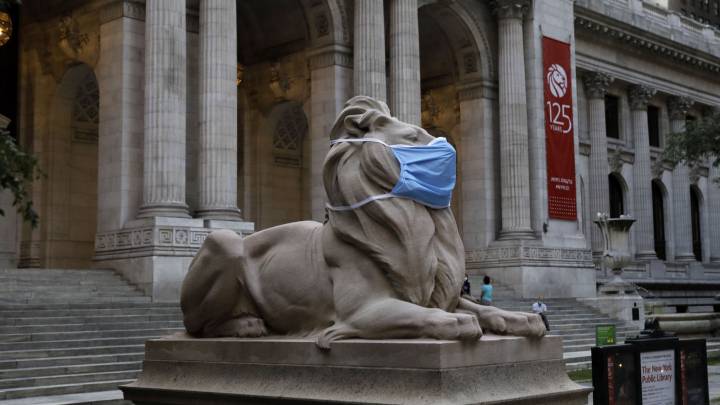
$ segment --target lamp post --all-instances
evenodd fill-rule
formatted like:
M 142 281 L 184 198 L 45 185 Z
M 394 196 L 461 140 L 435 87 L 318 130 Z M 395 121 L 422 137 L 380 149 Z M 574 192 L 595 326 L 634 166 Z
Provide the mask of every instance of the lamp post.
M 600 229 L 603 239 L 604 246 L 602 262 L 605 267 L 611 269 L 613 274 L 612 280 L 604 285 L 599 289 L 599 293 L 606 295 L 636 295 L 636 288 L 630 283 L 623 280 L 621 276 L 624 267 L 628 265 L 632 260 L 629 243 L 629 231 L 631 227 L 636 220 L 632 218 L 624 216 L 617 218 L 609 218 L 608 214 L 604 213 L 598 213 L 597 218 L 594 222 Z

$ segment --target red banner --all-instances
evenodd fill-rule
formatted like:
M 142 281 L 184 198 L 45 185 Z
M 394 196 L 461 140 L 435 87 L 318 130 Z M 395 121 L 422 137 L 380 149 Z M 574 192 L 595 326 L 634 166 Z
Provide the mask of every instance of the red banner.
M 573 109 L 570 44 L 565 43 L 543 36 L 544 87 L 547 171 L 547 178 L 549 213 L 549 217 L 554 219 L 577 220 L 574 148 Z

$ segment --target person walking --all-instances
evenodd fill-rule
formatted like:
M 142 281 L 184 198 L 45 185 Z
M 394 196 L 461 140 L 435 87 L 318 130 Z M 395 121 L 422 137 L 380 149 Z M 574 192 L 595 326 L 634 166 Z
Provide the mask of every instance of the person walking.
M 483 286 L 481 287 L 480 304 L 485 305 L 492 306 L 493 292 L 493 287 L 491 283 L 491 280 L 489 276 L 485 276 L 483 279 Z
M 469 278 L 467 274 L 465 274 L 461 292 L 461 295 L 465 295 L 470 296 L 471 294 L 471 286 L 469 280 Z
M 540 316 L 548 332 L 550 331 L 549 323 L 545 313 L 547 310 L 546 304 L 542 302 L 542 296 L 539 296 L 537 301 L 532 304 L 532 311 Z

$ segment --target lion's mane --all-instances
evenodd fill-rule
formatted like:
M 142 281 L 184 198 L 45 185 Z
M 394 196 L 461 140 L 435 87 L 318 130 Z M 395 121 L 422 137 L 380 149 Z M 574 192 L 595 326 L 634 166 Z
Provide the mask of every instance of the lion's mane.
M 402 198 L 391 198 L 372 202 L 350 211 L 328 211 L 329 224 L 340 239 L 368 254 L 385 273 L 400 298 L 418 305 L 453 310 L 457 304 L 464 273 L 464 249 L 451 209 L 432 209 L 411 200 Z M 331 147 L 323 166 L 324 186 L 331 205 L 339 206 L 350 205 L 370 196 L 388 193 L 393 188 L 399 177 L 399 164 L 390 149 L 381 144 L 365 142 L 361 143 L 339 143 Z M 393 133 L 388 133 L 386 128 L 397 128 L 397 120 L 394 125 L 386 125 L 390 119 L 390 112 L 385 104 L 363 96 L 356 96 L 350 100 L 335 122 L 330 139 L 373 137 L 384 140 L 387 144 L 393 144 Z

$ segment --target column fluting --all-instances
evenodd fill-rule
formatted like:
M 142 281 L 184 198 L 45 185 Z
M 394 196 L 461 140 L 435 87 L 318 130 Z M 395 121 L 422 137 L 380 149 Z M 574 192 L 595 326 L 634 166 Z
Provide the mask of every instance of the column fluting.
M 416 125 L 421 125 L 420 65 L 418 19 L 418 7 L 417 0 L 391 0 L 389 11 L 389 26 L 390 82 L 389 105 L 392 114 L 402 121 Z
M 678 163 L 672 171 L 672 183 L 675 253 L 675 261 L 695 261 L 692 246 L 691 205 L 690 192 L 690 182 L 689 169 L 685 163 Z M 685 128 L 687 113 L 693 102 L 690 98 L 673 96 L 668 98 L 667 102 L 670 119 L 670 129 L 672 133 L 684 132 Z
M 204 218 L 217 219 L 240 219 L 240 212 L 237 206 L 237 40 L 236 0 L 201 0 L 199 8 L 199 135 L 199 204 L 197 215 Z
M 387 101 L 386 93 L 385 44 L 384 11 L 383 0 L 354 0 L 354 36 L 353 63 L 354 95 L 361 95 L 370 96 L 383 101 Z
M 500 239 L 533 239 L 534 235 L 531 226 L 529 163 L 529 145 L 527 121 L 527 103 L 523 38 L 523 17 L 529 2 L 522 0 L 502 0 L 496 2 L 499 29 L 499 113 L 501 176 L 501 213 L 502 223 Z
M 167 216 L 178 217 L 188 217 L 188 208 L 185 202 L 186 110 L 186 11 L 185 0 L 148 0 L 145 6 L 146 11 L 145 30 L 145 100 L 144 115 L 145 123 L 143 204 L 139 212 L 139 217 Z
M 608 74 L 594 72 L 585 74 L 582 77 L 588 101 L 588 124 L 591 149 L 589 164 L 589 205 L 591 213 L 591 220 L 594 220 L 597 213 L 609 213 L 609 183 L 608 178 L 609 172 L 605 112 L 605 97 L 607 90 L 613 79 Z M 591 232 L 592 251 L 596 255 L 601 254 L 604 248 L 602 235 L 598 228 L 593 224 Z
M 628 90 L 630 104 L 632 125 L 634 137 L 634 144 L 635 156 L 633 168 L 634 178 L 634 199 L 635 209 L 634 216 L 637 222 L 635 223 L 636 257 L 640 259 L 650 260 L 656 258 L 654 242 L 652 190 L 652 182 L 649 135 L 648 117 L 647 113 L 649 100 L 655 95 L 656 90 L 640 85 L 633 85 Z

